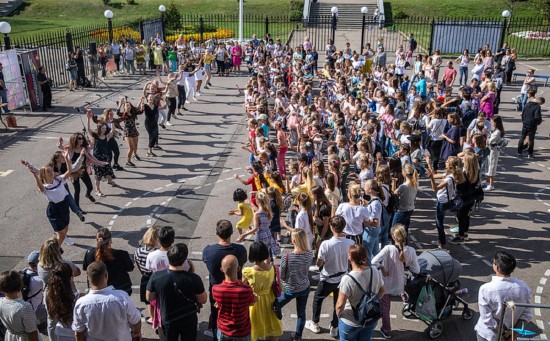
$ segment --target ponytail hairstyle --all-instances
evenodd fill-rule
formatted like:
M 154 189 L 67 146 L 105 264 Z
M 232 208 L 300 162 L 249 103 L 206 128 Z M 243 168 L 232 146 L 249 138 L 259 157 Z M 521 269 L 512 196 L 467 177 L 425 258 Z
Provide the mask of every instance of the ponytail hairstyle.
M 112 238 L 110 230 L 104 227 L 99 229 L 96 236 L 97 246 L 96 245 L 95 260 L 98 261 L 109 262 L 115 260 L 112 250 L 111 246 L 111 242 Z
M 375 177 L 375 178 L 379 183 L 387 185 L 391 185 L 391 177 L 390 170 L 388 166 L 389 165 L 381 165 L 376 168 Z
M 384 202 L 385 198 L 384 192 L 381 185 L 380 185 L 376 180 L 370 179 L 365 183 L 368 184 L 370 187 L 371 191 L 373 191 L 380 200 Z
M 469 183 L 471 184 L 475 184 L 478 182 L 479 176 L 479 166 L 478 159 L 476 155 L 472 153 L 466 153 L 464 156 L 464 172 Z
M 313 188 L 314 184 L 313 173 L 310 167 L 304 167 L 302 171 L 302 175 L 303 179 L 305 176 L 305 183 L 308 191 L 308 195 L 311 195 L 311 189 Z
M 272 213 L 267 194 L 266 194 L 262 192 L 258 192 L 256 195 L 256 202 L 259 208 L 265 212 L 270 220 L 272 219 Z
M 279 211 L 282 211 L 284 207 L 282 196 L 278 190 L 275 187 L 271 186 L 267 188 L 266 192 L 268 196 L 270 199 L 275 201 L 276 205 L 279 209 Z
M 361 266 L 368 265 L 368 261 L 366 248 L 357 244 L 354 244 L 350 246 L 349 251 L 349 257 L 351 262 L 356 264 L 357 265 Z
M 46 302 L 48 309 L 48 315 L 57 319 L 67 325 L 71 324 L 73 320 L 73 311 L 75 300 L 75 296 L 72 290 L 71 279 L 73 272 L 71 267 L 67 263 L 61 262 L 54 267 L 47 283 Z
M 464 178 L 464 174 L 462 168 L 461 162 L 459 158 L 455 156 L 451 156 L 447 158 L 448 168 L 447 174 L 450 174 L 458 185 L 458 183 L 463 183 L 465 179 Z
M 407 233 L 405 228 L 403 224 L 395 224 L 391 229 L 391 235 L 396 247 L 398 248 L 399 252 L 399 259 L 401 262 L 405 262 L 405 256 L 404 249 L 407 237 Z
M 329 172 L 326 176 L 326 187 L 332 192 L 335 190 L 336 186 L 337 186 L 335 177 L 333 173 Z
M 296 198 L 298 202 L 305 210 L 308 216 L 308 220 L 310 225 L 310 227 L 313 231 L 314 225 L 314 223 L 312 211 L 312 205 L 310 197 L 307 193 L 303 192 L 301 192 Z
M 313 168 L 317 170 L 317 173 L 318 177 L 322 179 L 325 178 L 326 172 L 324 164 L 322 160 L 317 160 L 313 162 Z
M 348 191 L 348 196 L 350 200 L 356 203 L 358 203 L 359 200 L 362 196 L 361 189 L 360 185 L 356 184 L 352 184 L 354 185 L 349 186 Z
M 339 177 L 341 173 L 340 170 L 340 161 L 336 158 L 333 159 L 329 159 L 329 166 L 332 167 L 332 168 L 336 174 L 338 174 Z
M 406 178 L 410 180 L 413 185 L 413 186 L 416 190 L 418 187 L 418 173 L 415 168 L 411 165 L 407 163 L 403 168 L 403 173 Z

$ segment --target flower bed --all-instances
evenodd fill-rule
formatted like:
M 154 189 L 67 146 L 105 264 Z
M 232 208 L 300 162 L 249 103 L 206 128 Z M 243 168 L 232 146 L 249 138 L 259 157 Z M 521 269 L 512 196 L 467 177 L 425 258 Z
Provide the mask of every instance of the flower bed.
M 523 39 L 532 40 L 546 40 L 550 41 L 550 33 L 541 32 L 535 31 L 524 31 L 520 32 L 515 32 L 510 35 L 515 36 Z
M 207 32 L 203 33 L 203 39 L 207 40 L 213 37 L 220 39 L 230 38 L 235 36 L 235 32 L 232 30 L 219 28 L 214 32 Z M 192 36 L 196 42 L 200 40 L 200 33 L 193 33 L 191 34 L 183 34 L 183 38 L 188 41 L 189 41 Z M 179 38 L 179 34 L 175 34 L 164 37 L 167 42 L 171 42 L 176 40 Z
M 120 38 L 123 34 L 126 37 L 132 37 L 136 41 L 140 41 L 140 33 L 132 28 L 126 27 L 117 27 L 113 29 L 113 37 L 116 39 Z M 100 29 L 92 32 L 90 35 L 99 41 L 109 41 L 109 36 L 108 29 Z

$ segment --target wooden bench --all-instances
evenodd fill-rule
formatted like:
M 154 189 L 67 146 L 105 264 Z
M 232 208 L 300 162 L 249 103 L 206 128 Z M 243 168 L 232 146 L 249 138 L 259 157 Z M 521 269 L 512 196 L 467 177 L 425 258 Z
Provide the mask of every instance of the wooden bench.
M 549 79 L 550 81 L 550 76 L 542 75 L 534 75 L 536 81 L 537 78 L 545 80 L 544 81 L 544 84 L 545 88 L 548 84 Z M 524 73 L 514 73 L 512 77 L 512 81 L 516 83 L 517 79 L 518 76 L 526 78 L 526 74 Z

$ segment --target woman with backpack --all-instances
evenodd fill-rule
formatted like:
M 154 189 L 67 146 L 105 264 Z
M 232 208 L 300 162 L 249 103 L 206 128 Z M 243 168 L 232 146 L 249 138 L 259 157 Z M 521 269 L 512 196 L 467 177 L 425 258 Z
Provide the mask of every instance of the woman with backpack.
M 384 295 L 381 300 L 382 324 L 380 331 L 384 338 L 391 338 L 391 322 L 390 318 L 391 296 L 399 295 L 403 293 L 405 285 L 405 269 L 409 269 L 411 273 L 419 273 L 420 269 L 414 248 L 406 245 L 407 239 L 407 232 L 405 228 L 402 224 L 395 224 L 391 230 L 391 235 L 395 245 L 387 245 L 373 258 L 371 262 L 374 266 L 380 265 L 379 269 L 382 273 L 386 290 Z
M 464 175 L 465 181 L 462 183 L 457 185 L 457 189 L 465 203 L 457 210 L 458 230 L 454 238 L 449 241 L 452 244 L 463 244 L 468 236 L 468 232 L 470 224 L 470 213 L 477 200 L 479 200 L 479 196 L 483 194 L 480 181 L 479 164 L 477 156 L 472 149 L 471 151 L 465 153 L 463 158 L 464 170 Z M 454 232 L 452 228 L 450 232 Z
M 411 217 L 414 211 L 416 197 L 418 189 L 418 174 L 415 168 L 410 164 L 405 164 L 403 167 L 402 173 L 405 179 L 405 182 L 398 186 L 396 178 L 392 179 L 393 185 L 393 194 L 397 196 L 397 207 L 392 221 L 392 225 L 398 224 L 403 224 L 403 225 L 408 233 Z
M 350 246 L 348 257 L 352 270 L 346 275 L 342 277 L 339 288 L 340 289 L 336 306 L 336 313 L 339 320 L 339 324 L 338 328 L 341 341 L 370 341 L 377 323 L 377 319 L 369 323 L 363 324 L 359 317 L 355 312 L 363 298 L 365 294 L 372 293 L 376 294 L 381 299 L 385 293 L 385 287 L 384 287 L 381 273 L 374 267 L 368 266 L 367 251 L 364 247 L 355 244 Z
M 429 156 L 426 160 L 429 166 L 428 176 L 429 176 L 432 190 L 436 192 L 437 199 L 436 206 L 436 225 L 438 233 L 438 241 L 432 241 L 432 244 L 442 249 L 446 249 L 446 239 L 444 227 L 444 220 L 446 211 L 452 209 L 454 204 L 454 200 L 457 196 L 456 185 L 464 182 L 464 176 L 459 158 L 455 156 L 450 156 L 445 163 L 446 172 L 442 174 L 437 174 L 431 166 Z M 440 178 L 443 180 L 438 184 L 436 184 L 435 179 Z

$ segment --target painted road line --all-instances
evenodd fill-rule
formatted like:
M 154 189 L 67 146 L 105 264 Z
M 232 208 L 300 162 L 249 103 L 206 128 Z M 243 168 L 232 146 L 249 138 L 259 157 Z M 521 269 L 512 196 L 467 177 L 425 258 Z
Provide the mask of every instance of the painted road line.
M 484 259 L 481 261 L 490 267 L 492 267 L 492 263 L 485 259 Z
M 535 295 L 534 298 L 534 300 L 536 304 L 540 304 L 541 302 L 541 297 L 537 295 Z
M 544 223 L 546 223 L 546 221 L 539 219 L 534 219 L 535 222 Z
M 132 203 L 133 202 L 129 202 L 125 204 L 125 207 L 127 207 L 131 205 Z
M 546 270 L 544 276 L 549 277 L 550 277 L 550 269 L 548 270 Z
M 536 291 L 539 295 L 540 294 L 543 292 L 543 287 L 539 286 L 537 286 Z
M 504 209 L 499 209 L 503 212 L 510 213 L 511 211 Z
M 541 312 L 540 308 L 534 308 L 534 314 L 537 316 L 541 316 Z
M 164 187 L 157 187 L 159 188 L 155 188 L 154 191 L 159 191 Z
M 541 278 L 539 283 L 542 285 L 545 285 L 547 281 L 547 278 L 543 277 L 544 278 Z
M 0 177 L 5 177 L 12 173 L 15 170 L 8 170 L 4 172 L 0 172 Z
M 150 226 L 152 223 L 152 219 L 150 218 L 146 220 L 148 221 L 146 222 L 147 226 Z
M 517 214 L 517 216 L 527 219 L 529 219 L 529 216 L 528 216 L 521 214 Z

